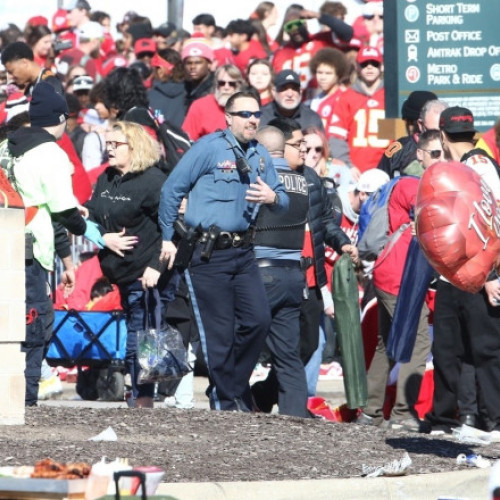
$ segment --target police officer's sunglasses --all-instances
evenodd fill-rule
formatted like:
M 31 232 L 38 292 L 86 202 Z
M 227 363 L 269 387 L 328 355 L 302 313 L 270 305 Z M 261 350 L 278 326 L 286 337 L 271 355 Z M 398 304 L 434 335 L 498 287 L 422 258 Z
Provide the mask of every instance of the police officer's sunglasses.
M 227 112 L 232 116 L 237 116 L 246 119 L 250 118 L 253 114 L 254 117 L 258 119 L 262 117 L 262 113 L 261 111 L 257 111 L 253 112 L 243 110 L 245 111 L 241 111 Z

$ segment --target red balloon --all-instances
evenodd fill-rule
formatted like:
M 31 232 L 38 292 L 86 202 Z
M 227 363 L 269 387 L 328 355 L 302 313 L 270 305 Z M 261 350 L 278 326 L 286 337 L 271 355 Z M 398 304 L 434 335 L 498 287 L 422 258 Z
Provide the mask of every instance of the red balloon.
M 472 168 L 459 162 L 439 162 L 428 168 L 422 176 L 418 190 L 415 211 L 417 237 L 424 253 L 435 270 L 460 289 L 473 293 L 479 292 L 500 255 L 500 211 L 497 212 L 496 202 L 491 190 Z

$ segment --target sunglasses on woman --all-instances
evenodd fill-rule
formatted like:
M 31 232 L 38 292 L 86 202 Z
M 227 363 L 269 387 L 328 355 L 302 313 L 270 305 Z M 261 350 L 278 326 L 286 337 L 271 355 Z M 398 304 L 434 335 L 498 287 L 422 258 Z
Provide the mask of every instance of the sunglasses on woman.
M 129 144 L 127 143 L 129 142 L 117 141 L 105 141 L 106 147 L 113 149 L 115 149 L 120 146 Z

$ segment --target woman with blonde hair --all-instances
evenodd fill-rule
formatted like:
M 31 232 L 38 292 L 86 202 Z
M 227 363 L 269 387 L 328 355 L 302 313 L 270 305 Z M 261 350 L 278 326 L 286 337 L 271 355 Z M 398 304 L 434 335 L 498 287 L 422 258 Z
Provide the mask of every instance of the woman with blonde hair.
M 103 274 L 119 288 L 123 307 L 126 314 L 127 333 L 126 365 L 131 375 L 133 398 L 136 407 L 153 407 L 154 395 L 154 383 L 140 384 L 138 378 L 140 367 L 137 357 L 137 338 L 136 333 L 144 328 L 146 311 L 145 298 L 146 289 L 158 289 L 164 310 L 167 302 L 173 301 L 176 284 L 169 273 L 163 273 L 159 260 L 162 238 L 158 220 L 158 211 L 160 192 L 166 176 L 157 166 L 160 156 L 159 144 L 138 124 L 125 121 L 112 123 L 106 133 L 106 144 L 109 160 L 109 166 L 98 178 L 93 195 L 87 206 L 90 218 L 102 226 L 104 232 L 119 232 L 136 238 L 136 244 L 132 250 L 117 255 L 105 248 L 98 253 Z M 154 322 L 149 318 L 149 325 L 154 326 Z M 149 307 L 150 312 L 155 308 Z

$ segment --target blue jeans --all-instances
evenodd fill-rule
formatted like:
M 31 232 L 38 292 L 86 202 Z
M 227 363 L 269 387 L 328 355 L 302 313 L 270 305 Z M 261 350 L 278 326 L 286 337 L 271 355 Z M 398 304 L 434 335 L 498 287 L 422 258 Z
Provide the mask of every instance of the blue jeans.
M 126 355 L 125 361 L 127 369 L 131 376 L 132 384 L 132 392 L 134 400 L 141 397 L 154 397 L 154 383 L 143 384 L 139 384 L 138 379 L 140 370 L 140 366 L 137 356 L 137 333 L 145 328 L 146 322 L 145 297 L 145 292 L 142 288 L 142 284 L 139 281 L 120 287 L 120 291 L 122 299 L 122 306 L 126 316 L 127 332 Z M 165 285 L 160 285 L 159 291 L 162 304 L 162 317 L 168 303 L 174 300 L 175 285 L 170 282 Z M 155 326 L 154 313 L 154 300 L 149 292 L 150 301 L 150 305 L 148 309 L 148 326 Z
M 319 332 L 319 338 L 318 347 L 304 367 L 306 375 L 307 383 L 308 396 L 311 397 L 316 395 L 317 384 L 319 376 L 320 367 L 322 360 L 322 356 L 326 341 L 324 326 L 325 319 L 325 315 L 323 314 L 321 321 Z
M 53 317 L 52 303 L 48 295 L 48 277 L 47 272 L 36 259 L 26 261 L 25 274 L 26 306 L 26 335 L 25 340 L 21 345 L 21 350 L 26 354 L 25 361 L 25 377 L 26 383 L 25 406 L 33 406 L 37 404 L 42 361 L 44 356 L 45 346 Z

